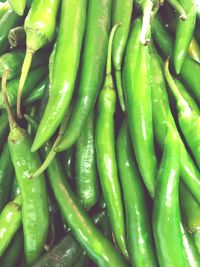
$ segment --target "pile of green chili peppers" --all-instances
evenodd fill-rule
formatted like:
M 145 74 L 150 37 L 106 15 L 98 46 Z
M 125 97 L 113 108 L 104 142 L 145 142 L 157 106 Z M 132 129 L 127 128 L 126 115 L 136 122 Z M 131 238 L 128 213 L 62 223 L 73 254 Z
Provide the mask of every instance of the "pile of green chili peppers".
M 200 267 L 200 27 L 200 1 L 194 0 L 28 0 L 0 1 L 0 77 L 1 81 L 0 102 L 0 267 L 129 267 Z

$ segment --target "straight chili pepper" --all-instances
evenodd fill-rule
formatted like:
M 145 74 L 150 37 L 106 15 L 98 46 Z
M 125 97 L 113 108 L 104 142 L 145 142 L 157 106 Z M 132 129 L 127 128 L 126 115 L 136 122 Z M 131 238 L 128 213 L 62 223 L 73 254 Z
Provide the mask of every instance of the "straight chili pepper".
M 159 62 L 158 57 L 154 50 L 150 50 L 151 52 L 151 74 L 153 78 L 151 83 L 152 91 L 153 122 L 154 126 L 155 134 L 158 144 L 162 149 L 163 145 L 165 136 L 166 128 L 165 124 L 162 122 L 166 122 L 170 123 L 174 130 L 178 134 L 177 128 L 170 109 L 168 97 L 166 90 L 165 82 L 163 73 Z M 181 177 L 185 184 L 195 197 L 200 204 L 200 198 L 199 194 L 200 186 L 200 173 L 190 156 L 185 147 L 185 146 L 179 134 L 179 140 L 181 153 Z
M 146 186 L 151 196 L 153 197 L 155 192 L 155 182 L 157 170 L 157 162 L 154 147 L 153 129 L 152 120 L 151 92 L 150 79 L 150 60 L 148 47 L 141 44 L 139 38 L 141 30 L 142 21 L 138 17 L 135 21 L 128 43 L 125 58 L 125 62 L 123 71 L 124 77 L 125 102 L 133 146 L 140 172 Z
M 187 19 L 187 16 L 185 11 L 181 4 L 178 0 L 167 0 L 168 3 L 178 12 L 179 16 L 180 19 L 183 20 Z
M 0 215 L 0 257 L 1 257 L 7 248 L 10 242 L 15 234 L 19 228 L 21 224 L 21 195 L 18 195 L 13 201 L 8 203 L 4 208 Z
M 96 121 L 95 138 L 96 151 L 98 171 L 99 171 L 101 185 L 107 208 L 109 216 L 110 221 L 116 242 L 124 256 L 128 258 L 128 253 L 126 247 L 125 225 L 123 208 L 122 201 L 121 191 L 118 176 L 117 168 L 115 151 L 114 134 L 114 116 L 116 108 L 116 91 L 115 93 L 111 72 L 111 61 L 112 43 L 112 39 L 114 35 L 114 32 L 119 24 L 116 24 L 111 32 L 109 43 L 107 60 L 106 69 L 106 77 L 101 91 L 98 98 L 98 112 Z
M 10 190 L 11 184 L 13 179 L 14 171 L 12 163 L 8 146 L 7 141 L 4 145 L 3 149 L 0 156 L 0 212 L 4 207 L 8 200 L 10 194 Z
M 38 128 L 36 135 L 31 151 L 36 151 L 50 138 L 62 121 L 68 109 L 72 97 L 79 64 L 80 55 L 85 27 L 87 4 L 87 0 L 71 0 L 67 1 L 62 1 L 61 14 L 57 44 L 56 48 L 54 64 L 52 76 L 52 81 L 50 85 L 50 91 L 48 103 L 44 112 L 44 114 Z
M 106 59 L 106 54 L 108 42 L 111 20 L 111 16 L 112 0 L 90 0 L 88 4 L 88 12 L 86 24 L 85 35 L 83 45 L 83 53 L 82 62 L 83 62 L 81 71 L 80 80 L 77 96 L 74 105 L 72 114 L 68 124 L 67 129 L 59 145 L 55 149 L 58 151 L 63 151 L 72 146 L 77 140 L 84 126 L 88 116 L 92 112 L 103 77 Z
M 32 4 L 28 14 L 25 20 L 24 27 L 26 34 L 26 54 L 22 68 L 18 91 L 17 104 L 17 114 L 20 119 L 22 117 L 20 108 L 22 91 L 23 91 L 24 84 L 26 80 L 34 53 L 53 40 L 55 34 L 56 28 L 56 20 L 58 9 L 61 0 L 50 0 L 52 1 L 44 0 L 34 0 Z
M 189 146 L 198 165 L 199 168 L 200 166 L 200 134 L 199 136 L 200 128 L 200 117 L 198 113 L 193 109 L 185 99 L 180 92 L 169 71 L 169 60 L 167 60 L 165 64 L 164 71 L 166 79 L 168 83 L 169 87 L 173 94 L 175 98 L 178 112 L 178 119 L 181 130 Z
M 113 0 L 113 5 L 112 24 L 115 25 L 116 23 L 120 23 L 120 27 L 116 33 L 114 38 L 113 45 L 113 55 L 112 55 L 115 72 L 116 84 L 118 92 L 119 100 L 122 110 L 123 111 L 125 111 L 124 95 L 123 94 L 122 76 L 121 72 L 123 57 L 125 50 L 127 42 L 130 29 L 131 19 L 133 9 L 133 5 L 134 1 L 132 0 L 115 0 L 114 2 Z
M 160 168 L 158 174 L 156 186 L 156 192 L 154 201 L 153 212 L 153 229 L 154 235 L 157 254 L 160 266 L 166 266 L 175 267 L 180 266 L 184 267 L 188 266 L 186 257 L 183 245 L 182 235 L 180 226 L 181 222 L 179 206 L 179 193 L 178 195 L 180 168 L 180 149 L 178 140 L 177 135 L 173 128 L 168 124 L 165 142 L 164 147 L 164 151 L 162 159 Z
M 44 175 L 39 176 L 34 179 L 29 179 L 32 172 L 37 169 L 40 164 L 39 154 L 30 152 L 31 139 L 28 135 L 25 130 L 19 127 L 15 121 L 9 105 L 8 99 L 5 93 L 6 79 L 7 72 L 2 80 L 2 91 L 6 105 L 10 127 L 10 131 L 8 139 L 9 147 L 10 152 L 16 175 L 19 185 L 22 197 L 22 215 L 24 238 L 24 247 L 26 259 L 28 263 L 32 263 L 41 253 L 43 249 L 47 237 L 49 221 L 48 216 L 48 203 L 45 185 Z
M 20 16 L 22 16 L 24 12 L 26 5 L 26 0 L 8 0 L 8 2 L 9 2 L 12 9 Z
M 131 148 L 131 143 L 129 133 L 128 125 L 125 119 L 120 129 L 119 135 L 117 141 L 117 147 L 118 163 L 124 199 L 126 212 L 126 224 L 128 245 L 132 266 L 140 267 L 151 266 L 158 266 L 156 258 L 153 249 L 153 244 L 150 227 L 147 208 L 145 201 L 144 189 L 142 183 L 142 178 L 140 177 L 138 169 L 132 155 Z
M 177 74 L 179 74 L 183 63 L 185 58 L 194 33 L 196 17 L 195 2 L 195 0 L 179 0 L 179 1 L 181 5 L 184 9 L 188 18 L 184 21 L 178 21 L 178 24 L 176 30 L 176 34 L 174 46 L 174 51 L 173 58 L 175 70 Z
M 4 144 L 4 142 L 8 134 L 9 128 L 8 120 L 7 119 L 7 115 L 5 111 L 3 112 L 1 112 L 0 119 L 0 151 Z
M 97 176 L 96 159 L 94 139 L 94 120 L 95 120 L 93 112 L 88 117 L 87 123 L 80 136 L 76 144 L 75 168 L 76 190 L 77 196 L 81 204 L 85 209 L 89 209 L 95 205 L 98 199 L 98 189 Z

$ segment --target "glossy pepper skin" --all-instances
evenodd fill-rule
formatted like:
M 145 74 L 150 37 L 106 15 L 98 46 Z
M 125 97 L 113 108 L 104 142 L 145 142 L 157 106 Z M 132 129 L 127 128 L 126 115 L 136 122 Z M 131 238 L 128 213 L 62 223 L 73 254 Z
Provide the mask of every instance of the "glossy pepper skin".
M 19 228 L 21 224 L 21 196 L 17 196 L 13 201 L 8 203 L 4 208 L 0 215 L 0 257 L 1 257 L 7 248 L 10 242 L 15 234 Z
M 183 63 L 188 51 L 188 49 L 193 37 L 195 27 L 196 17 L 195 0 L 179 0 L 179 2 L 185 11 L 187 16 L 187 19 L 183 21 L 179 20 L 177 26 L 176 30 L 176 34 L 174 46 L 174 52 L 173 57 L 175 70 L 177 74 L 179 74 Z
M 195 112 L 197 111 L 191 106 L 180 92 L 179 89 L 169 71 L 169 61 L 167 60 L 164 67 L 165 71 L 165 76 L 168 83 L 169 87 L 173 94 L 175 98 L 177 108 L 179 125 L 188 145 L 189 145 L 190 148 L 197 163 L 198 167 L 200 167 L 200 119 L 199 112 Z
M 163 155 L 160 167 L 158 174 L 156 186 L 156 192 L 154 201 L 153 212 L 153 230 L 155 241 L 156 248 L 159 264 L 164 267 L 167 266 L 174 267 L 180 266 L 184 267 L 188 266 L 186 257 L 183 245 L 182 235 L 180 225 L 181 222 L 179 206 L 179 194 L 178 194 L 180 170 L 180 151 L 179 144 L 177 136 L 172 127 L 168 123 Z
M 26 5 L 26 0 L 8 0 L 8 2 L 9 2 L 12 9 L 20 16 L 22 16 L 24 12 Z
M 76 193 L 79 200 L 81 204 L 84 208 L 88 210 L 95 205 L 98 199 L 98 191 L 97 174 L 96 159 L 94 139 L 94 113 L 92 112 L 89 116 L 86 123 L 85 127 L 82 132 L 76 144 L 75 167 Z
M 8 141 L 11 158 L 14 166 L 15 172 L 20 189 L 22 201 L 22 216 L 24 239 L 24 247 L 25 255 L 27 263 L 31 263 L 40 255 L 42 251 L 47 238 L 49 222 L 48 209 L 48 201 L 46 192 L 46 188 L 44 175 L 39 176 L 34 179 L 30 179 L 31 173 L 40 166 L 40 161 L 38 153 L 31 153 L 30 150 L 31 142 L 31 138 L 24 129 L 20 128 L 16 122 L 13 116 L 6 94 L 6 77 L 7 73 L 6 73 L 2 80 L 2 91 L 7 110 L 10 127 L 10 132 L 8 137 Z
M 107 60 L 106 71 L 106 76 L 103 87 L 99 93 L 98 102 L 98 108 L 96 121 L 95 136 L 95 143 L 96 149 L 97 163 L 100 179 L 101 186 L 106 204 L 111 225 L 115 238 L 116 242 L 124 256 L 128 257 L 128 253 L 126 247 L 125 224 L 124 215 L 121 192 L 118 175 L 117 165 L 116 161 L 115 144 L 114 116 L 116 109 L 116 95 L 111 74 L 111 58 L 112 40 L 114 32 L 112 31 L 110 36 Z M 112 28 L 116 30 L 116 25 Z
M 9 2 L 7 1 L 3 2 L 0 2 L 0 20 L 6 12 L 11 8 Z
M 186 56 L 181 69 L 180 74 L 180 75 L 188 86 L 191 91 L 200 102 L 200 92 L 199 88 L 200 80 L 200 64 L 191 58 L 187 56 Z M 173 41 L 166 29 L 162 23 L 161 20 L 158 15 L 154 18 L 153 25 L 153 35 L 157 45 L 158 45 L 162 52 L 163 52 L 165 58 L 173 54 Z
M 82 67 L 80 77 L 80 82 L 78 86 L 78 91 L 76 100 L 74 104 L 73 110 L 65 133 L 59 145 L 55 148 L 57 151 L 61 151 L 65 150 L 73 145 L 77 140 L 83 129 L 86 122 L 87 118 L 92 111 L 97 97 L 98 92 L 100 88 L 103 77 L 106 59 L 106 54 L 108 42 L 111 20 L 111 14 L 112 0 L 90 0 L 88 3 L 87 19 L 84 39 L 83 46 Z
M 113 52 L 112 57 L 115 70 L 115 75 L 118 94 L 119 99 L 122 110 L 125 111 L 124 95 L 123 94 L 122 75 L 121 71 L 123 58 L 127 42 L 130 29 L 131 19 L 133 9 L 133 5 L 134 1 L 132 0 L 114 0 L 113 3 L 112 21 L 112 25 L 117 24 L 115 23 L 120 23 L 120 27 L 116 33 L 114 37 L 113 46 Z
M 147 207 L 146 207 L 144 191 L 142 183 L 142 179 L 139 174 L 137 166 L 133 158 L 131 148 L 131 143 L 129 133 L 128 125 L 126 120 L 124 120 L 119 133 L 117 140 L 117 154 L 120 177 L 121 182 L 123 191 L 123 195 L 125 204 L 126 216 L 126 223 L 128 248 L 132 265 L 137 267 L 154 266 L 158 266 L 156 258 L 154 252 L 153 248 L 153 244 L 150 227 L 149 228 L 150 223 L 149 221 Z
M 61 13 L 58 37 L 55 55 L 52 77 L 52 81 L 50 87 L 48 104 L 47 105 L 43 116 L 38 128 L 34 142 L 32 146 L 32 151 L 38 150 L 54 133 L 66 114 L 72 97 L 79 64 L 81 50 L 86 18 L 87 0 L 71 0 L 67 1 L 62 1 L 61 9 Z M 60 66 L 62 61 L 62 67 Z
M 12 163 L 8 146 L 7 142 L 6 142 L 0 155 L 0 213 L 2 209 L 3 209 L 7 202 L 9 197 L 11 184 L 13 179 L 14 171 Z
M 151 50 L 151 66 L 152 84 L 151 82 L 152 92 L 153 122 L 155 133 L 156 138 L 159 145 L 162 149 L 164 143 L 166 128 L 165 122 L 169 122 L 176 132 L 178 133 L 175 122 L 172 115 L 169 104 L 168 96 L 166 91 L 166 87 L 164 77 L 159 61 L 158 57 L 155 52 Z M 186 149 L 181 137 L 179 137 L 181 157 L 181 177 L 185 184 L 195 197 L 200 204 L 199 189 L 200 191 L 200 173 L 189 154 Z
M 132 141 L 135 154 L 141 175 L 150 194 L 153 198 L 155 191 L 155 181 L 157 173 L 157 162 L 154 147 L 152 116 L 151 96 L 150 75 L 150 60 L 148 47 L 141 44 L 139 40 L 142 22 L 140 18 L 134 21 L 133 29 L 129 38 L 126 53 L 123 73 L 124 77 L 124 83 L 125 101 L 131 136 Z
M 52 1 L 44 0 L 33 0 L 33 2 L 24 23 L 24 27 L 26 34 L 26 54 L 22 68 L 21 75 L 19 83 L 17 103 L 17 114 L 20 119 L 22 117 L 20 107 L 21 96 L 23 89 L 28 73 L 31 64 L 32 58 L 35 52 L 40 49 L 53 40 L 55 34 L 56 28 L 56 20 L 58 9 L 61 0 L 50 0 Z

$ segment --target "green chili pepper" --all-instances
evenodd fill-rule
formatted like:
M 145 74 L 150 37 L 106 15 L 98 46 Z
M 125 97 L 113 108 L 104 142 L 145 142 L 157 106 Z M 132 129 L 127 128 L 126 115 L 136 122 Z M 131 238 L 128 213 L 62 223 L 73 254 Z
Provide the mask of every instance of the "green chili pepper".
M 61 154 L 62 164 L 64 170 L 66 175 L 69 180 L 73 181 L 74 177 L 74 172 L 75 156 L 75 148 L 73 145 L 72 147 L 68 149 Z
M 187 18 L 186 12 L 185 11 L 183 7 L 179 1 L 177 0 L 167 0 L 168 3 L 177 11 L 179 15 L 179 19 L 184 20 L 188 19 Z
M 118 176 L 117 169 L 115 150 L 114 135 L 114 116 L 116 108 L 116 95 L 111 74 L 111 62 L 112 40 L 115 31 L 119 24 L 114 26 L 110 36 L 108 51 L 106 70 L 106 77 L 104 83 L 103 88 L 100 92 L 98 99 L 98 113 L 96 121 L 95 138 L 96 151 L 98 171 L 99 171 L 101 185 L 103 193 L 106 203 L 110 221 L 117 245 L 118 245 L 124 256 L 128 257 L 128 253 L 126 248 L 125 225 L 122 201 L 121 193 Z
M 0 257 L 1 257 L 7 248 L 11 241 L 13 237 L 19 228 L 21 224 L 21 197 L 19 194 L 13 201 L 8 203 L 3 210 L 0 215 Z
M 122 124 L 119 134 L 117 142 L 117 150 L 120 178 L 122 186 L 125 205 L 126 211 L 126 220 L 128 240 L 128 244 L 129 250 L 132 266 L 157 266 L 157 261 L 153 249 L 153 245 L 148 215 L 142 182 L 142 178 L 140 177 L 139 172 L 132 156 L 130 139 L 128 131 L 128 126 L 126 120 Z
M 181 70 L 180 74 L 184 81 L 185 81 L 189 88 L 198 100 L 199 102 L 200 100 L 200 92 L 199 88 L 200 80 L 200 64 L 194 60 L 187 56 L 184 61 Z M 159 47 L 162 51 L 163 52 L 165 57 L 167 57 L 172 54 L 173 50 L 173 43 L 172 39 L 167 32 L 165 27 L 162 24 L 160 19 L 157 15 L 154 19 L 153 28 L 153 32 L 154 38 Z
M 178 112 L 178 119 L 181 130 L 190 148 L 199 167 L 200 167 L 200 137 L 199 133 L 200 129 L 200 118 L 199 113 L 196 112 L 189 104 L 181 94 L 169 71 L 169 60 L 167 60 L 165 64 L 164 71 L 166 79 L 168 83 L 169 87 L 173 94 L 175 98 Z
M 13 166 L 11 160 L 10 154 L 7 142 L 6 142 L 1 153 L 0 158 L 0 213 L 1 211 L 7 202 L 10 194 L 10 187 L 12 182 L 13 174 Z
M 26 83 L 23 92 L 23 97 L 26 97 L 34 88 L 42 79 L 46 75 L 47 71 L 44 65 L 43 65 L 31 71 L 26 81 Z M 9 101 L 11 107 L 14 107 L 16 105 L 17 91 L 18 86 L 19 78 L 15 78 L 17 79 L 12 80 L 7 83 L 7 94 Z M 0 92 L 0 108 L 5 108 L 5 105 L 4 100 L 2 94 L 2 92 Z
M 18 26 L 21 20 L 21 17 L 16 14 L 15 13 L 14 11 L 10 10 L 8 10 L 0 20 L 0 33 L 1 31 L 0 38 L 0 55 L 6 52 L 9 47 L 8 37 L 7 39 L 7 37 L 10 30 L 11 29 L 14 27 Z
M 181 5 L 184 9 L 188 18 L 184 21 L 179 21 L 177 26 L 176 33 L 173 58 L 175 70 L 177 74 L 179 74 L 183 63 L 185 58 L 194 33 L 196 17 L 195 2 L 195 0 L 179 0 L 179 1 Z
M 11 48 L 15 48 L 16 47 L 21 46 L 25 47 L 26 43 L 26 34 L 24 30 L 24 27 L 23 26 L 20 26 L 16 27 L 10 30 L 8 34 L 8 40 L 11 47 Z
M 24 99 L 24 105 L 28 106 L 33 103 L 37 101 L 42 99 L 44 92 L 48 82 L 48 78 L 47 77 L 45 78 L 37 85 L 36 86 L 33 91 L 31 91 L 29 95 Z
M 44 0 L 34 0 L 32 4 L 28 14 L 25 20 L 24 27 L 26 34 L 26 48 L 27 46 L 26 54 L 22 68 L 18 91 L 17 104 L 17 114 L 20 119 L 22 117 L 20 107 L 21 97 L 23 89 L 29 70 L 34 53 L 53 40 L 55 34 L 56 28 L 56 19 L 60 0 L 50 0 L 52 1 Z
M 124 79 L 125 101 L 132 141 L 136 158 L 141 175 L 150 194 L 153 198 L 155 191 L 155 182 L 157 170 L 157 162 L 154 147 L 152 116 L 151 97 L 150 74 L 150 59 L 148 49 L 148 47 L 141 44 L 139 40 L 142 22 L 140 18 L 135 21 L 134 26 L 129 39 L 128 42 L 125 58 L 124 71 L 123 69 Z
M 21 253 L 23 245 L 22 231 L 20 229 L 15 235 L 7 249 L 0 260 L 0 266 L 3 267 L 11 267 L 18 266 L 16 265 Z
M 78 92 L 71 117 L 68 124 L 66 132 L 63 137 L 60 143 L 55 150 L 62 151 L 72 146 L 77 140 L 83 129 L 85 123 L 94 106 L 97 96 L 103 77 L 106 59 L 106 50 L 108 43 L 109 34 L 111 18 L 111 14 L 112 0 L 90 0 L 88 4 L 88 11 L 86 24 L 85 35 L 83 45 L 83 52 L 82 65 L 79 88 L 78 87 Z
M 180 150 L 177 135 L 173 128 L 168 124 L 165 142 L 164 147 L 164 151 L 162 159 L 160 168 L 158 174 L 156 186 L 156 192 L 154 201 L 153 214 L 153 229 L 154 235 L 157 254 L 160 266 L 166 266 L 188 266 L 186 256 L 184 250 L 181 230 L 180 225 L 181 221 L 180 217 L 178 187 L 179 189 L 180 161 Z
M 16 176 L 14 176 L 11 187 L 11 200 L 13 200 L 16 196 L 20 194 L 20 191 L 19 184 L 18 184 Z
M 8 139 L 9 146 L 10 152 L 16 175 L 19 185 L 22 197 L 22 215 L 24 238 L 24 247 L 26 259 L 28 263 L 31 263 L 41 254 L 47 237 L 49 221 L 48 218 L 48 202 L 46 192 L 44 176 L 42 175 L 34 179 L 29 179 L 32 172 L 37 169 L 40 164 L 39 154 L 30 152 L 31 139 L 28 135 L 25 130 L 19 127 L 15 121 L 9 105 L 8 99 L 5 93 L 6 79 L 7 71 L 2 80 L 2 91 L 7 110 L 10 127 L 10 131 Z
M 0 151 L 4 144 L 4 142 L 8 134 L 9 128 L 7 117 L 7 115 L 5 111 L 3 112 L 1 112 L 0 119 Z
M 123 91 L 121 72 L 123 57 L 125 50 L 127 42 L 130 29 L 131 18 L 133 9 L 133 0 L 114 0 L 113 3 L 113 7 L 112 24 L 115 25 L 116 23 L 120 23 L 120 27 L 116 33 L 114 38 L 113 45 L 113 57 L 112 55 L 115 71 L 116 85 L 117 87 L 120 105 L 121 105 L 122 111 L 125 111 L 125 107 Z
M 11 8 L 9 2 L 7 1 L 3 3 L 0 3 L 0 20 L 6 12 Z
M 161 67 L 159 63 L 157 54 L 153 50 L 149 50 L 151 51 L 151 71 L 152 79 L 151 88 L 152 86 L 153 119 L 155 134 L 158 143 L 160 147 L 163 147 L 164 140 L 165 136 L 166 128 L 165 122 L 169 122 L 174 129 L 178 135 L 177 128 L 170 110 L 169 102 L 166 90 L 164 78 Z M 181 154 L 181 178 L 198 201 L 200 204 L 200 198 L 199 194 L 200 186 L 200 173 L 187 151 L 182 140 L 180 136 L 179 139 Z
M 189 234 L 185 229 L 182 223 L 181 224 L 181 228 L 183 243 L 183 245 L 185 249 L 185 253 L 187 258 L 188 266 L 191 267 L 199 267 L 200 265 L 200 256 L 198 252 L 197 248 L 196 248 L 193 240 Z
M 196 39 L 194 38 L 193 38 L 190 44 L 188 51 L 188 53 L 191 57 L 191 58 L 195 60 L 199 63 L 200 63 L 200 48 Z
M 23 62 L 24 56 L 24 51 L 20 49 L 21 50 L 16 50 L 6 53 L 1 56 L 0 57 L 0 75 L 1 79 L 6 70 L 10 70 L 8 78 L 8 80 L 11 80 L 17 76 L 20 72 L 20 65 L 21 67 Z M 31 68 L 32 69 L 33 69 L 47 62 L 48 58 L 48 53 L 43 53 L 37 53 L 32 63 Z
M 185 222 L 188 230 L 193 237 L 194 240 L 197 248 L 200 254 L 200 242 L 199 238 L 200 234 L 200 206 L 188 190 L 184 185 L 185 184 L 181 183 L 180 192 L 181 204 L 183 216 Z
M 26 0 L 8 0 L 8 2 L 9 2 L 12 9 L 20 16 L 22 16 L 24 12 L 26 5 Z
M 72 96 L 73 92 L 78 69 L 83 36 L 85 28 L 86 13 L 87 5 L 87 0 L 70 0 L 68 1 L 62 1 L 61 14 L 58 37 L 55 55 L 55 58 L 53 66 L 52 81 L 50 85 L 50 91 L 48 103 L 38 129 L 31 151 L 36 151 L 51 137 L 63 119 L 68 109 Z
M 87 123 L 80 136 L 76 144 L 75 170 L 76 186 L 76 193 L 79 200 L 81 204 L 85 209 L 89 209 L 95 205 L 98 199 L 98 190 L 97 177 L 96 160 L 94 140 L 94 116 L 93 111 L 89 116 Z

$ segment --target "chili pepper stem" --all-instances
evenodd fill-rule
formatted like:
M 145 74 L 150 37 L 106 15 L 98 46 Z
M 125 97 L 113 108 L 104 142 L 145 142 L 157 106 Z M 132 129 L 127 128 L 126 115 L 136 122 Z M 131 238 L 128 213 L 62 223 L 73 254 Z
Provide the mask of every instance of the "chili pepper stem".
M 164 72 L 165 76 L 170 88 L 176 99 L 178 105 L 182 110 L 182 108 L 186 109 L 187 108 L 189 112 L 190 108 L 188 104 L 185 100 L 184 98 L 179 91 L 170 73 L 169 68 L 169 58 L 168 58 L 165 63 L 164 68 Z
M 150 39 L 148 36 L 148 35 L 150 28 L 151 12 L 152 14 L 153 5 L 152 1 L 147 1 L 147 2 L 144 8 L 143 16 L 143 20 L 142 27 L 140 35 L 140 41 L 143 45 L 147 45 L 149 43 Z
M 20 78 L 18 91 L 17 100 L 17 116 L 20 120 L 22 118 L 21 109 L 21 98 L 24 85 L 26 81 L 27 76 L 30 69 L 31 64 L 33 56 L 35 52 L 35 51 L 32 50 L 28 48 L 27 49 L 24 61 L 22 68 L 21 76 Z
M 185 11 L 181 5 L 178 1 L 174 1 L 168 0 L 169 4 L 177 11 L 179 15 L 179 19 L 182 20 L 186 20 L 187 18 L 186 12 Z
M 115 73 L 116 83 L 117 89 L 119 100 L 120 105 L 123 112 L 125 112 L 125 106 L 124 97 L 122 84 L 121 71 L 122 70 L 116 70 Z
M 10 71 L 11 70 L 7 69 L 4 74 L 2 78 L 2 95 L 4 99 L 6 106 L 6 108 L 8 116 L 9 124 L 11 129 L 16 128 L 17 126 L 17 124 L 14 117 L 12 112 L 11 109 L 8 99 L 7 95 L 6 94 L 6 85 L 7 79 L 9 75 Z

